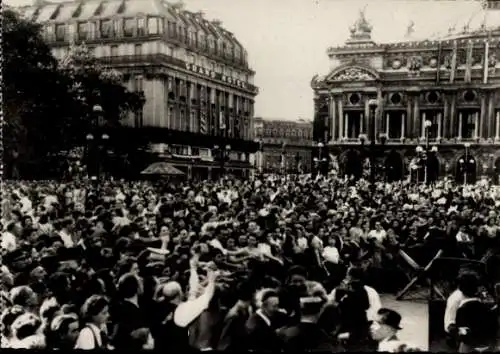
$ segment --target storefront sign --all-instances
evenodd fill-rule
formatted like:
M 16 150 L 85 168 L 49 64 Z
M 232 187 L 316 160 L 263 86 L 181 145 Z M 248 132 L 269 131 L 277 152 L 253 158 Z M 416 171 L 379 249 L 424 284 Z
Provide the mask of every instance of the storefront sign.
M 250 89 L 248 84 L 240 80 L 235 79 L 231 77 L 221 74 L 193 64 L 186 63 L 186 69 L 193 72 L 221 81 L 225 82 L 225 83 L 246 89 Z

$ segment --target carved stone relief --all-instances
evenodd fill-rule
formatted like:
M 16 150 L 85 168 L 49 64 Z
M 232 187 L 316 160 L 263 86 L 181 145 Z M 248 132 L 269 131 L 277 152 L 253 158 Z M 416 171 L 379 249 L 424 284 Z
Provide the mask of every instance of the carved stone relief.
M 347 68 L 336 74 L 330 79 L 333 81 L 364 81 L 375 80 L 376 78 L 374 75 L 366 71 L 359 68 Z

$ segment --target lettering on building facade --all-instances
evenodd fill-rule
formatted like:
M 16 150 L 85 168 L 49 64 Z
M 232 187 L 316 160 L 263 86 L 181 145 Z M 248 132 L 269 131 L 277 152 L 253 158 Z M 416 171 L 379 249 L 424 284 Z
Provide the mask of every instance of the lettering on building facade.
M 228 84 L 237 86 L 244 89 L 249 89 L 248 85 L 244 82 L 240 80 L 234 79 L 233 78 L 202 67 L 195 65 L 196 64 L 185 63 L 185 68 L 190 71 L 218 80 L 222 81 Z

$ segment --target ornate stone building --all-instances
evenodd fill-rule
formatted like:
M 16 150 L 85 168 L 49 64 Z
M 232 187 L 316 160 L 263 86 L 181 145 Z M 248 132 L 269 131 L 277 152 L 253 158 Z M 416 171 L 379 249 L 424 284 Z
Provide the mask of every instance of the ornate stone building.
M 70 43 L 85 43 L 102 63 L 124 73 L 125 83 L 130 89 L 144 92 L 146 100 L 143 110 L 132 115 L 122 123 L 132 132 L 125 134 L 128 139 L 140 137 L 148 142 L 155 159 L 165 160 L 192 174 L 195 170 L 206 177 L 208 171 L 220 167 L 211 154 L 214 146 L 231 146 L 227 168 L 241 171 L 250 169 L 249 154 L 256 149 L 253 139 L 252 123 L 254 108 L 254 99 L 258 91 L 253 84 L 254 72 L 249 66 L 246 50 L 231 32 L 224 28 L 219 20 L 207 20 L 202 12 L 193 13 L 185 9 L 183 3 L 170 3 L 163 0 L 95 0 L 55 2 L 36 0 L 33 5 L 19 8 L 23 16 L 42 25 L 43 35 L 52 48 L 55 58 L 62 58 L 67 53 Z
M 295 121 L 273 119 L 273 120 L 256 117 L 254 121 L 254 132 L 256 140 L 259 142 L 260 148 L 255 160 L 257 170 L 265 172 L 272 172 L 295 173 L 299 171 L 306 173 L 310 171 L 312 160 L 312 137 L 313 127 L 312 122 L 303 119 L 299 119 Z
M 351 34 L 345 45 L 327 49 L 331 64 L 331 70 L 327 75 L 315 75 L 311 83 L 314 92 L 315 120 L 314 139 L 326 143 L 332 156 L 337 158 L 342 173 L 360 175 L 369 155 L 374 152 L 377 175 L 393 180 L 402 178 L 412 173 L 422 180 L 426 168 L 428 177 L 433 179 L 446 175 L 453 176 L 460 180 L 472 181 L 481 175 L 499 176 L 500 167 L 500 64 L 497 60 L 500 56 L 500 0 L 490 0 L 482 13 L 475 16 L 477 28 L 471 25 L 471 21 L 457 34 L 450 30 L 447 35 L 434 40 L 407 40 L 395 43 L 376 43 L 371 36 L 372 28 L 362 11 L 350 30 Z M 367 148 L 374 129 L 375 151 Z M 372 111 L 369 106 L 370 101 L 377 108 Z

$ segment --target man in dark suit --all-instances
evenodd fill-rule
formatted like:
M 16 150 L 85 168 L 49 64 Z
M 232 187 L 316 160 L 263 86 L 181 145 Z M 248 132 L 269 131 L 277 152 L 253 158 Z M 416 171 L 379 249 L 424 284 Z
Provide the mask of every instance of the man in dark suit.
M 273 290 L 265 290 L 261 297 L 260 305 L 256 312 L 252 314 L 246 323 L 246 330 L 247 336 L 246 340 L 248 344 L 246 348 L 250 350 L 269 351 L 276 351 L 279 347 L 279 343 L 273 324 L 273 319 L 279 310 L 279 295 L 277 291 Z
M 475 282 L 474 286 L 460 288 L 464 297 L 460 303 L 456 312 L 455 325 L 459 343 L 459 352 L 464 353 L 482 349 L 483 350 L 491 350 L 495 344 L 497 327 L 497 313 L 493 309 L 491 304 L 487 304 L 479 298 L 479 282 Z
M 300 322 L 295 325 L 283 328 L 278 331 L 278 336 L 280 340 L 280 349 L 286 352 L 303 352 L 314 351 L 339 352 L 335 339 L 331 336 L 318 324 L 323 308 L 327 301 L 326 291 L 322 288 L 317 287 L 310 290 L 306 296 L 300 298 Z
M 246 323 L 250 316 L 250 309 L 253 292 L 252 286 L 248 283 L 241 283 L 238 287 L 238 299 L 236 303 L 228 312 L 224 319 L 221 334 L 217 346 L 217 350 L 224 351 L 234 351 L 236 352 L 245 350 L 247 345 L 245 340 L 246 334 Z

